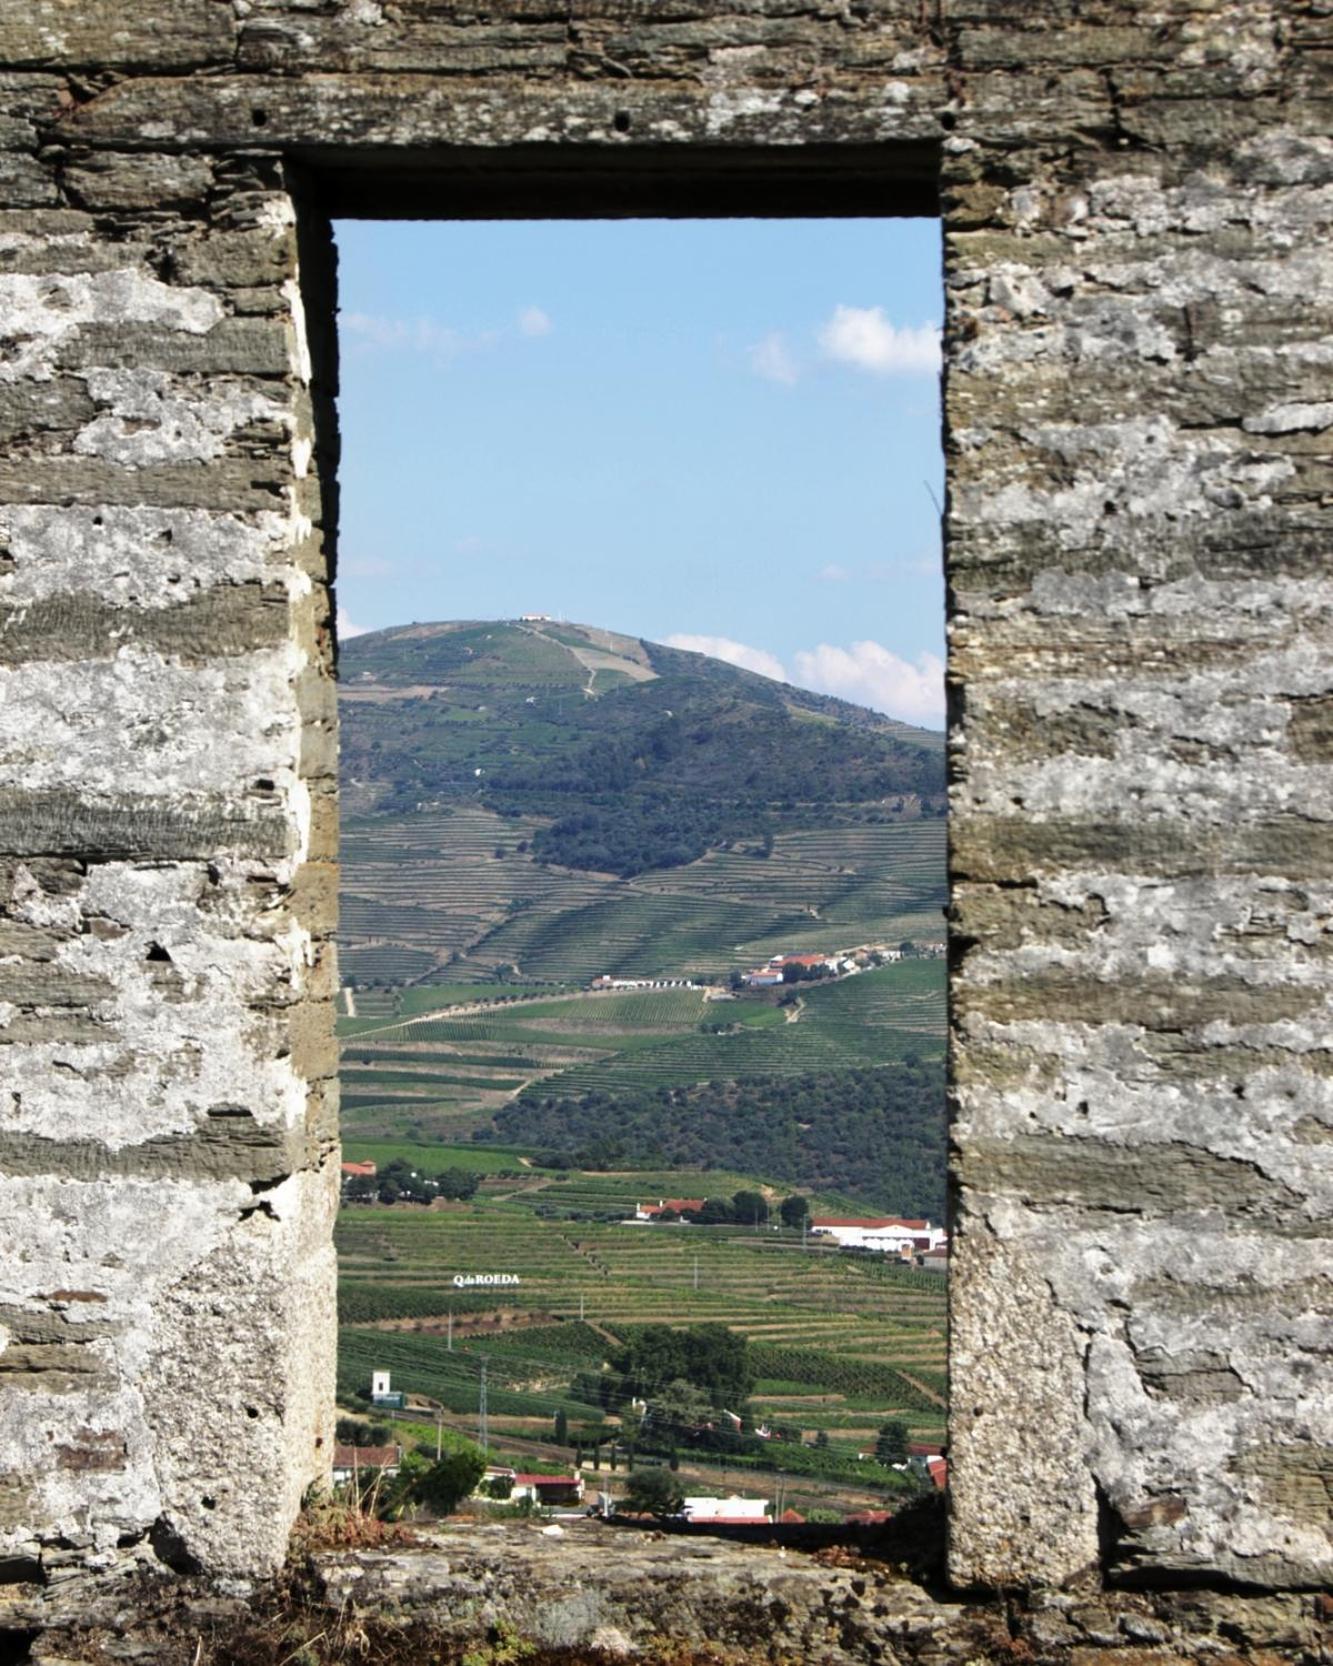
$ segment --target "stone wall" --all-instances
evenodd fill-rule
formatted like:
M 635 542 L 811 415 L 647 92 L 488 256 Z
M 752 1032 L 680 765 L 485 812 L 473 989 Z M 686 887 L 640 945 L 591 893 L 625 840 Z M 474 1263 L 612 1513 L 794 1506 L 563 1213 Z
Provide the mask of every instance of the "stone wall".
M 956 1263 L 952 1293 L 953 1563 L 962 1580 L 1060 1579 L 1099 1565 L 1120 1575 L 1300 1586 L 1333 1575 L 1333 1401 L 1327 1363 L 1333 1327 L 1333 1097 L 1330 1092 L 1333 812 L 1329 569 L 1333 166 L 1324 26 L 1302 5 L 1126 7 L 1119 27 L 960 31 L 954 71 L 968 104 L 945 148 L 951 731 L 952 996 Z
M 331 1032 L 336 836 L 331 639 L 294 199 L 271 159 L 77 153 L 44 145 L 71 96 L 63 76 L 10 77 L 5 161 L 10 204 L 0 216 L 0 420 L 6 443 L 0 481 L 0 1206 L 6 1238 L 0 1269 L 0 1557 L 104 1562 L 138 1544 L 181 1566 L 273 1567 L 302 1492 L 330 1455 L 334 1315 L 331 1227 L 336 1198 L 336 1061 Z
M 1010 0 L 509 0 L 475 8 L 409 0 L 158 0 L 149 8 L 34 0 L 0 17 L 0 430 L 0 772 L 0 1182 L 13 1241 L 0 1265 L 0 1552 L 24 1564 L 109 1560 L 135 1544 L 214 1570 L 271 1568 L 303 1487 L 325 1469 L 331 1399 L 334 1108 L 332 695 L 327 590 L 335 449 L 328 214 L 944 213 L 953 717 L 954 1575 L 961 1583 L 1059 1582 L 1089 1570 L 1308 1585 L 1329 1573 L 1330 1391 L 1317 1374 L 1329 1332 L 1330 673 L 1326 576 L 1329 265 L 1318 256 L 1333 187 L 1323 6 L 1298 0 L 1067 0 L 1035 10 Z

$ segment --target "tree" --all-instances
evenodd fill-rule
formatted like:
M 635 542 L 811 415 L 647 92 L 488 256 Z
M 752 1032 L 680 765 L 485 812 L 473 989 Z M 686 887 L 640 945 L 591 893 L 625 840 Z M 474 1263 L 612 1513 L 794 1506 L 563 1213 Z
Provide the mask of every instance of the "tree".
M 779 1211 L 782 1224 L 789 1228 L 799 1228 L 810 1215 L 808 1199 L 800 1194 L 792 1194 L 782 1200 Z
M 899 1420 L 890 1420 L 881 1425 L 878 1431 L 875 1449 L 875 1460 L 886 1467 L 906 1463 L 908 1456 L 909 1426 Z
M 722 1324 L 706 1324 L 679 1330 L 664 1325 L 644 1326 L 633 1341 L 610 1358 L 614 1376 L 602 1377 L 622 1404 L 635 1397 L 652 1402 L 668 1385 L 680 1379 L 703 1391 L 712 1407 L 728 1407 L 739 1412 L 752 1389 L 754 1377 L 748 1362 L 746 1339 Z
M 618 1438 L 620 1442 L 632 1446 L 641 1434 L 645 1418 L 645 1412 L 642 1406 L 631 1403 L 621 1406 L 619 1414 L 620 1427 Z
M 336 1420 L 335 1437 L 338 1443 L 362 1448 L 388 1445 L 392 1438 L 392 1431 L 388 1425 L 380 1423 L 370 1423 L 357 1418 L 342 1417 Z
M 669 1470 L 658 1468 L 641 1469 L 630 1477 L 623 1502 L 628 1510 L 635 1513 L 652 1515 L 655 1519 L 662 1519 L 680 1513 L 684 1502 L 684 1493 L 678 1481 Z
M 568 1439 L 568 1424 L 567 1415 L 564 1408 L 559 1408 L 555 1413 L 553 1430 L 555 1443 L 561 1445 L 567 1444 Z
M 734 1217 L 737 1221 L 757 1225 L 766 1223 L 769 1215 L 769 1204 L 761 1193 L 749 1190 L 741 1190 L 734 1194 L 732 1204 Z
M 714 1409 L 707 1394 L 685 1379 L 677 1379 L 667 1385 L 650 1403 L 646 1423 L 651 1434 L 683 1434 L 695 1429 L 708 1422 Z
M 447 1515 L 474 1490 L 486 1469 L 486 1457 L 480 1448 L 468 1443 L 444 1453 L 441 1459 L 430 1465 L 417 1480 L 413 1488 L 413 1497 L 436 1515 Z

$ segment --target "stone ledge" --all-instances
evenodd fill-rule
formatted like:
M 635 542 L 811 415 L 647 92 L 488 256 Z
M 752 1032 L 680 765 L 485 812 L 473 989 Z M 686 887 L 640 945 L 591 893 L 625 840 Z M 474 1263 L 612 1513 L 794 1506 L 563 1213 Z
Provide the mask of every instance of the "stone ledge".
M 152 1661 L 155 1666 L 321 1663 L 354 1658 L 370 1666 L 526 1661 L 532 1666 L 606 1666 L 619 1659 L 687 1666 L 940 1666 L 996 1660 L 1014 1666 L 1164 1666 L 1192 1660 L 1215 1666 L 1310 1666 L 1329 1657 L 1331 1605 L 1317 1595 L 1258 1596 L 1206 1591 L 1110 1592 L 1098 1588 L 982 1599 L 946 1595 L 908 1578 L 892 1564 L 840 1548 L 815 1554 L 575 1521 L 555 1534 L 534 1524 L 461 1524 L 428 1534 L 420 1545 L 318 1552 L 271 1586 L 171 1577 L 149 1561 L 92 1591 L 84 1578 L 53 1577 L 45 1590 L 11 1584 L 0 1604 L 0 1643 L 30 1627 L 30 1660 L 44 1663 Z

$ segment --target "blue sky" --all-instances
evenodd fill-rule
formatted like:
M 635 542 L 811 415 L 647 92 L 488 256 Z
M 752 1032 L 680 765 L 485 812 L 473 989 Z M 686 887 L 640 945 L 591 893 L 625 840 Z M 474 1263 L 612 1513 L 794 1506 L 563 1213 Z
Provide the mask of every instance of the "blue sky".
M 339 605 L 345 631 L 417 621 L 543 612 L 704 651 L 923 723 L 941 720 L 943 609 L 937 502 L 942 496 L 937 367 L 941 288 L 938 224 L 919 220 L 340 223 L 342 480 Z

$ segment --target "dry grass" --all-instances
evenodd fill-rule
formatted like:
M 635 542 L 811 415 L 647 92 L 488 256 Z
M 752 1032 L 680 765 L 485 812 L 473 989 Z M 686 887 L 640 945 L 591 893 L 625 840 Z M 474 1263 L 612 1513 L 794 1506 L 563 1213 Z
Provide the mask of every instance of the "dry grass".
M 378 1512 L 380 1482 L 378 1478 L 369 1492 L 358 1498 L 349 1491 L 344 1495 L 317 1494 L 309 1498 L 294 1527 L 289 1544 L 289 1560 L 296 1565 L 312 1554 L 340 1550 L 379 1549 L 415 1546 L 422 1542 L 409 1525 L 380 1519 Z

